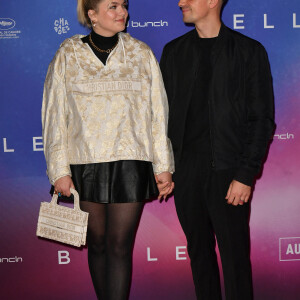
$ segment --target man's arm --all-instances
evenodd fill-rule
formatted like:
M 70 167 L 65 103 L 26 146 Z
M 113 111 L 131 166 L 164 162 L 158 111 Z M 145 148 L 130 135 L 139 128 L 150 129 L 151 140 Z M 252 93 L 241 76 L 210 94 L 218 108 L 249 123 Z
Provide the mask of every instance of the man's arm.
M 170 107 L 170 102 L 173 97 L 173 91 L 174 89 L 172 75 L 172 68 L 171 57 L 169 49 L 168 44 L 164 47 L 160 62 L 160 67 L 167 95 L 169 104 Z
M 267 53 L 262 45 L 258 43 L 255 47 L 247 65 L 247 73 L 245 82 L 246 88 L 246 99 L 247 117 L 246 121 L 247 125 L 247 132 L 246 143 L 244 151 L 241 155 L 241 166 L 237 171 L 234 177 L 235 180 L 248 186 L 252 186 L 255 177 L 259 172 L 267 150 L 274 128 L 274 101 L 272 79 Z
M 245 81 L 246 87 L 247 123 L 247 144 L 242 155 L 242 162 L 241 166 L 237 171 L 229 187 L 227 194 L 225 198 L 228 204 L 237 205 L 242 205 L 248 201 L 251 195 L 251 187 L 255 177 L 259 172 L 268 147 L 269 142 L 275 126 L 274 119 L 274 101 L 272 79 L 267 53 L 262 45 L 257 44 L 255 50 L 251 55 L 247 68 L 248 73 Z

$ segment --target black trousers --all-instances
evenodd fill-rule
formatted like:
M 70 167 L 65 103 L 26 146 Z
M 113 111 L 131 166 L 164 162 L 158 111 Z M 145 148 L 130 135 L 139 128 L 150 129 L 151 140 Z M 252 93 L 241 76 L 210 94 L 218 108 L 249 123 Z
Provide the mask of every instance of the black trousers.
M 250 257 L 249 226 L 248 222 L 249 216 L 249 204 L 234 206 L 228 204 L 225 198 L 230 184 L 233 178 L 235 170 L 231 169 L 219 171 L 213 170 L 210 166 L 210 160 L 200 154 L 189 155 L 185 154 L 176 166 L 176 172 L 174 176 L 175 186 L 174 194 L 177 213 L 182 227 L 187 239 L 188 249 L 197 299 L 206 300 L 217 300 L 222 299 L 221 293 L 219 271 L 215 249 L 217 239 L 221 257 L 224 278 L 226 298 L 228 300 L 249 300 L 253 299 Z

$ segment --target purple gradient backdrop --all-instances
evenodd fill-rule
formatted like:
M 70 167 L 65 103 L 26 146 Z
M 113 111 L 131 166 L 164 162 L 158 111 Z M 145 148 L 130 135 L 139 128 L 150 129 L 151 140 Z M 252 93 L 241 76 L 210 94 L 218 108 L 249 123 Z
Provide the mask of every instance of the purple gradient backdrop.
M 19 0 L 0 2 L 0 18 L 13 18 L 16 22 L 16 30 L 22 30 L 18 39 L 0 39 L 1 98 L 0 107 L 0 138 L 7 138 L 8 148 L 14 148 L 16 152 L 6 153 L 0 148 L 0 235 L 1 239 L 0 258 L 22 257 L 22 262 L 16 263 L 0 262 L 0 297 L 5 300 L 26 299 L 73 299 L 96 299 L 88 272 L 86 248 L 80 250 L 37 238 L 35 232 L 40 201 L 50 201 L 48 194 L 49 184 L 45 175 L 45 164 L 42 152 L 32 152 L 32 137 L 41 135 L 40 112 L 43 82 L 48 65 L 61 41 L 70 35 L 86 32 L 76 21 L 74 0 L 54 0 L 47 3 L 35 0 L 26 0 L 26 6 Z M 300 261 L 279 261 L 279 238 L 300 237 L 300 203 L 299 199 L 300 165 L 299 119 L 300 111 L 300 28 L 293 28 L 292 15 L 297 12 L 297 24 L 300 24 L 300 0 L 292 0 L 287 3 L 277 0 L 260 1 L 230 0 L 224 12 L 224 23 L 233 28 L 233 14 L 244 14 L 245 29 L 239 31 L 262 42 L 268 51 L 273 75 L 276 109 L 277 136 L 273 140 L 263 172 L 255 187 L 250 224 L 254 290 L 256 300 L 300 300 Z M 176 260 L 176 246 L 186 246 L 186 241 L 177 219 L 172 197 L 167 203 L 152 202 L 146 205 L 137 235 L 134 251 L 134 267 L 131 300 L 152 300 L 156 299 L 191 300 L 196 299 L 188 260 Z M 167 20 L 168 26 L 158 28 L 150 27 L 129 27 L 128 31 L 134 36 L 148 43 L 159 60 L 164 43 L 192 29 L 183 25 L 176 1 L 166 0 L 159 2 L 147 0 L 131 0 L 130 5 L 130 20 L 136 22 Z M 58 36 L 53 29 L 53 21 L 62 17 L 67 19 L 71 29 L 67 34 Z M 69 251 L 71 263 L 63 265 L 58 265 L 58 251 Z M 274 24 L 275 29 L 264 29 L 263 16 L 267 12 L 269 24 Z M 151 249 L 151 257 L 158 261 L 147 261 L 147 247 Z

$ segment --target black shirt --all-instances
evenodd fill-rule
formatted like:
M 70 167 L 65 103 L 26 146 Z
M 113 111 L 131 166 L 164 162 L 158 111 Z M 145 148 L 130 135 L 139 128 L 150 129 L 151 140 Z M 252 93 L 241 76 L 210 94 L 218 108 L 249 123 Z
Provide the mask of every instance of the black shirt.
M 91 33 L 91 37 L 94 44 L 99 48 L 103 50 L 111 49 L 112 48 L 117 44 L 118 40 L 118 34 L 113 35 L 115 36 L 109 37 L 105 37 L 100 35 L 96 33 L 92 30 Z M 83 36 L 82 40 L 84 43 L 88 43 L 90 47 L 94 53 L 102 62 L 105 66 L 109 53 L 97 51 L 90 42 L 89 37 L 89 35 L 84 37 Z
M 211 54 L 213 46 L 217 39 L 217 38 L 199 38 L 196 40 L 199 53 L 199 64 L 198 69 L 194 83 L 192 95 L 188 110 L 185 127 L 183 151 L 185 152 L 200 153 L 204 155 L 206 159 L 210 160 L 211 156 L 210 122 L 209 115 L 209 105 L 208 101 L 209 97 L 209 89 L 211 77 Z

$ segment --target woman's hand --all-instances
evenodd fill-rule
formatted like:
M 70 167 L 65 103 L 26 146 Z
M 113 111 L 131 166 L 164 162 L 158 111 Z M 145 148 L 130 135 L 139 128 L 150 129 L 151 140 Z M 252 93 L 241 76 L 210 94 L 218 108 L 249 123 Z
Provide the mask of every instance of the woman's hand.
M 169 194 L 171 194 L 174 188 L 174 182 L 172 182 L 172 174 L 168 172 L 164 172 L 154 176 L 156 180 L 156 181 L 159 192 L 158 200 L 159 199 L 160 201 L 163 196 L 164 200 L 166 199 Z
M 62 177 L 55 181 L 54 185 L 55 191 L 55 193 L 60 193 L 65 196 L 70 197 L 71 195 L 70 188 L 76 189 L 75 188 L 73 182 L 70 176 L 69 175 Z

